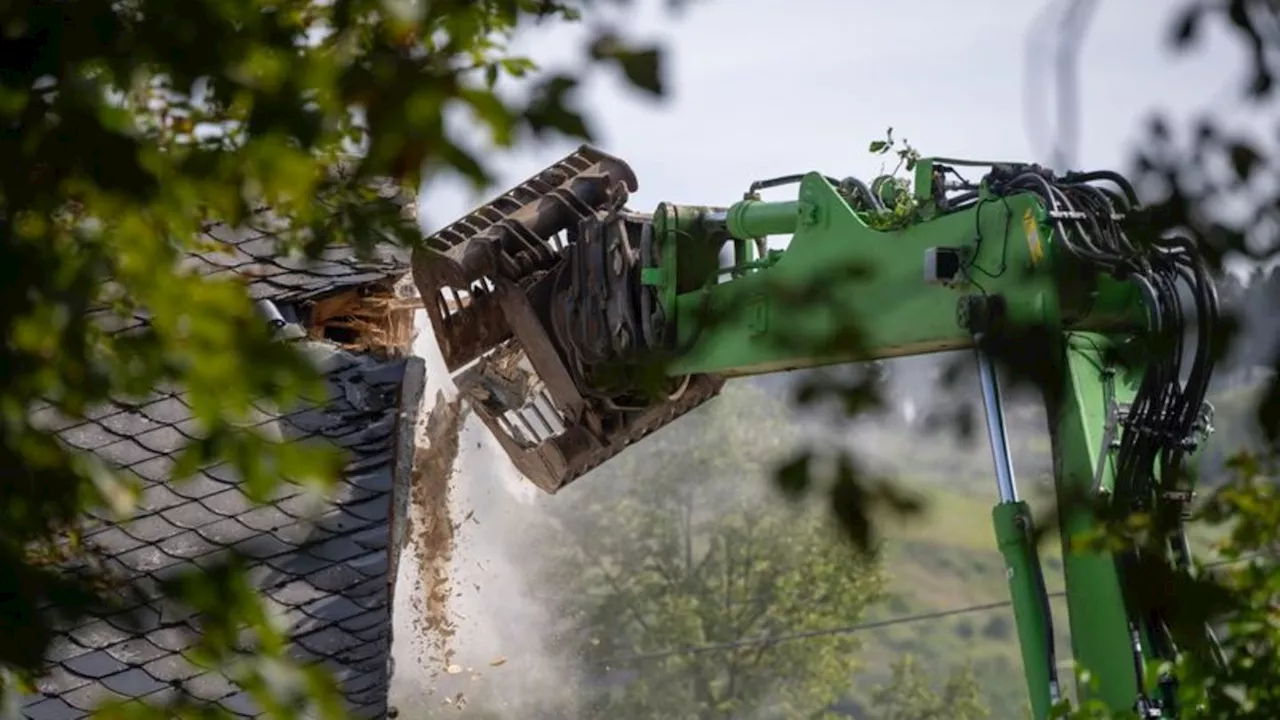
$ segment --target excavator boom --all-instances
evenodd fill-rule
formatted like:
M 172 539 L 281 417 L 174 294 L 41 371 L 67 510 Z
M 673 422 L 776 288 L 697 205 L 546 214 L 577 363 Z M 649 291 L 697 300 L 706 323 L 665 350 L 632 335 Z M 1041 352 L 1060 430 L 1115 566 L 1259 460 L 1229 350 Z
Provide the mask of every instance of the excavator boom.
M 808 173 L 751 184 L 741 201 L 722 207 L 661 204 L 649 214 L 625 207 L 637 179 L 625 161 L 586 146 L 434 235 L 414 255 L 414 274 L 447 365 L 461 390 L 522 473 L 546 492 L 555 492 L 649 434 L 716 396 L 728 377 L 968 348 L 975 351 L 1000 495 L 992 517 L 1008 573 L 1032 709 L 1042 719 L 1061 698 L 1050 614 L 1028 506 L 1018 495 L 988 342 L 1022 328 L 1041 328 L 1037 347 L 1023 348 L 1050 368 L 1045 394 L 1053 441 L 1055 480 L 1063 513 L 1061 530 L 1074 658 L 1102 681 L 1098 688 L 1078 687 L 1078 694 L 1145 717 L 1175 717 L 1173 677 L 1149 684 L 1145 669 L 1178 654 L 1168 628 L 1171 607 L 1152 602 L 1138 572 L 1137 551 L 1081 549 L 1072 538 L 1099 525 L 1096 506 L 1074 503 L 1084 495 L 1122 510 L 1177 517 L 1166 562 L 1183 566 L 1189 562 L 1179 520 L 1192 494 L 1181 466 L 1208 431 L 1205 403 L 1218 300 L 1194 245 L 1182 239 L 1155 237 L 1132 222 L 1139 203 L 1129 183 L 1111 172 L 1057 174 L 1036 165 L 927 158 L 914 162 L 912 183 L 886 176 L 869 183 Z M 794 185 L 793 199 L 765 202 L 759 191 Z M 785 251 L 769 245 L 775 236 L 790 236 Z

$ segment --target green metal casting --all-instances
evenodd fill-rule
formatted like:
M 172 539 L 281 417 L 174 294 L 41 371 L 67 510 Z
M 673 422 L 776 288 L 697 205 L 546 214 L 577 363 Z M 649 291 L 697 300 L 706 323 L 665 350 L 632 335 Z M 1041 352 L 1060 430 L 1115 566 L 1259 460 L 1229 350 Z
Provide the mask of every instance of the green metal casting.
M 1024 500 L 997 504 L 993 510 L 994 529 L 998 547 L 1004 559 L 1030 701 L 1035 718 L 1048 718 L 1052 705 L 1050 692 L 1051 674 L 1055 669 L 1051 664 L 1051 648 L 1052 636 L 1049 617 L 1044 612 L 1045 604 L 1036 575 L 1041 564 L 1032 536 L 1033 525 L 1030 506 Z
M 1137 373 L 1108 367 L 1104 352 L 1113 342 L 1103 335 L 1080 333 L 1067 336 L 1058 351 L 1063 380 L 1056 392 L 1045 399 L 1050 422 L 1058 503 L 1066 509 L 1060 518 L 1068 612 L 1071 618 L 1073 654 L 1078 664 L 1098 679 L 1097 696 L 1111 708 L 1122 711 L 1132 704 L 1138 685 L 1121 587 L 1121 578 L 1112 555 L 1074 548 L 1070 539 L 1083 536 L 1096 528 L 1096 519 L 1090 510 L 1069 503 L 1073 499 L 1112 491 L 1114 475 L 1111 449 L 1102 447 L 1107 430 L 1109 401 L 1126 404 L 1133 398 Z M 1083 697 L 1090 697 L 1090 688 L 1079 688 Z
M 1096 295 L 1057 293 L 1048 230 L 1043 224 L 1043 209 L 1030 194 L 989 200 L 974 208 L 896 230 L 881 231 L 870 228 L 863 214 L 856 213 L 822 176 L 811 173 L 800 182 L 799 201 L 779 203 L 746 200 L 728 209 L 727 234 L 743 240 L 796 228 L 787 249 L 772 265 L 719 284 L 719 248 L 724 239 L 702 209 L 663 204 L 655 212 L 654 226 L 661 248 L 661 296 L 669 317 L 673 317 L 679 353 L 670 370 L 674 373 L 752 374 L 859 360 L 887 358 L 964 348 L 971 344 L 970 332 L 956 322 L 957 301 L 962 293 L 1003 295 L 1011 322 L 1060 324 L 1078 329 L 1122 326 L 1140 321 L 1142 310 L 1137 290 L 1109 278 L 1099 278 Z M 927 249 L 946 246 L 970 253 L 972 281 L 954 286 L 924 284 L 921 271 Z M 865 333 L 861 350 L 797 356 L 794 347 L 820 348 L 849 324 L 855 317 Z M 817 283 L 823 302 L 788 302 L 795 289 L 813 290 Z M 1076 319 L 1091 304 L 1089 316 Z

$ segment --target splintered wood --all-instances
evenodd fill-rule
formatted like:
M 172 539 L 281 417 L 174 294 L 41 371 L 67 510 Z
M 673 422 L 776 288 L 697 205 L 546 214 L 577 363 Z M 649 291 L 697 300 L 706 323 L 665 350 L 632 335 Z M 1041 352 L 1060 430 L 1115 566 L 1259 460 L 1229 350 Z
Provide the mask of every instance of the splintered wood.
M 309 335 L 314 339 L 330 339 L 346 349 L 361 352 L 368 352 L 381 356 L 400 356 L 410 349 L 414 335 L 414 313 L 423 306 L 419 298 L 407 296 L 396 287 L 397 282 L 389 280 L 340 292 L 318 299 L 313 303 L 307 325 Z
M 443 667 L 450 666 L 454 653 L 453 642 L 456 626 L 448 607 L 451 594 L 450 569 L 456 528 L 451 518 L 450 503 L 450 486 L 459 449 L 459 434 L 464 417 L 460 400 L 450 402 L 439 392 L 426 421 L 425 432 L 420 432 L 414 456 L 412 503 L 413 548 L 418 564 L 418 575 L 413 596 L 416 636 L 424 641 L 426 653 Z

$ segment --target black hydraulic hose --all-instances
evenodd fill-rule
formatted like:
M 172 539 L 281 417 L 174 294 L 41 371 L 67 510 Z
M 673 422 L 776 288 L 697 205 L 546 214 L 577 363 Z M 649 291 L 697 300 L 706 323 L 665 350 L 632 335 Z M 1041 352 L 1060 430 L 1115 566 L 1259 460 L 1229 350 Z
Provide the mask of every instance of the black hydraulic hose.
M 1098 245 L 1099 240 L 1105 242 L 1107 235 L 1099 223 L 1099 215 L 1087 207 L 1077 207 L 1077 203 L 1072 201 L 1082 199 L 1077 196 L 1073 198 L 1073 194 L 1054 187 L 1054 193 L 1057 197 L 1058 206 L 1064 208 L 1067 213 L 1074 215 L 1083 216 L 1073 221 L 1078 239 L 1089 247 L 1092 253 L 1099 257 L 1106 257 L 1105 247 Z
M 801 173 L 775 177 L 764 180 L 753 181 L 748 188 L 748 194 L 753 194 L 759 190 L 770 189 L 786 185 L 800 183 L 808 173 Z M 826 181 L 834 186 L 838 186 L 842 182 L 832 177 L 823 175 Z
M 1063 181 L 1070 184 L 1087 183 L 1102 180 L 1111 182 L 1120 188 L 1128 202 L 1129 209 L 1139 207 L 1140 203 L 1136 191 L 1126 177 L 1116 172 L 1107 170 L 1084 172 L 1069 172 L 1064 175 Z
M 1186 392 L 1178 423 L 1179 429 L 1185 437 L 1190 437 L 1202 411 L 1210 380 L 1214 361 L 1211 350 L 1211 344 L 1215 329 L 1213 320 L 1217 312 L 1216 291 L 1208 280 L 1207 273 L 1200 264 L 1188 265 L 1180 265 L 1179 270 L 1194 296 L 1197 316 L 1197 339 L 1195 355 L 1186 383 Z M 1175 471 L 1181 464 L 1185 451 L 1180 444 L 1170 452 L 1170 467 Z
M 1136 197 L 1127 181 L 1111 172 L 1070 175 L 1071 184 L 1055 183 L 1040 173 L 1027 170 L 1001 183 L 1005 190 L 1028 190 L 1040 196 L 1054 217 L 1055 230 L 1068 252 L 1102 267 L 1129 276 L 1147 295 L 1152 335 L 1167 344 L 1161 357 L 1149 365 L 1127 418 L 1132 430 L 1121 442 L 1116 491 L 1127 500 L 1143 505 L 1160 500 L 1148 483 L 1159 461 L 1172 471 L 1181 463 L 1181 443 L 1193 427 L 1206 383 L 1211 321 L 1200 323 L 1196 346 L 1196 360 L 1189 369 L 1188 383 L 1182 384 L 1184 332 L 1187 321 L 1178 285 L 1185 282 L 1193 292 L 1196 316 L 1211 319 L 1217 309 L 1197 287 L 1204 288 L 1203 269 L 1191 270 L 1191 278 L 1182 258 L 1144 256 L 1127 238 L 1117 223 L 1117 204 L 1127 209 L 1136 205 Z M 1083 183 L 1099 179 L 1111 181 L 1120 187 L 1123 197 Z
M 1060 700 L 1060 692 L 1057 668 L 1056 637 L 1053 620 L 1052 609 L 1042 565 L 1037 561 L 1033 566 L 1033 581 L 1038 604 L 1045 622 L 1044 648 L 1046 649 L 1046 660 L 1048 667 L 1048 675 L 1051 684 L 1050 688 L 1051 702 L 1055 704 Z
M 1116 214 L 1123 214 L 1131 209 L 1127 199 L 1123 194 L 1113 189 L 1089 184 L 1073 184 L 1068 186 L 1091 194 L 1095 194 L 1105 199 L 1107 203 Z
M 858 178 L 850 177 L 840 180 L 824 175 L 823 179 L 834 187 L 850 186 L 857 190 L 870 207 L 877 210 L 886 210 L 885 206 L 878 196 L 873 193 L 868 185 Z M 807 174 L 791 174 L 752 182 L 748 188 L 747 194 L 751 195 L 761 190 L 774 188 L 801 182 Z
M 1059 199 L 1059 194 L 1046 178 L 1038 173 L 1026 172 L 1014 177 L 1008 185 L 1013 188 L 1024 189 L 1038 194 L 1048 206 L 1051 212 L 1063 212 Z M 1092 261 L 1110 269 L 1112 264 L 1108 257 L 1091 249 L 1080 248 L 1064 224 L 1061 218 L 1054 220 L 1054 227 L 1057 232 L 1058 236 L 1073 254 Z
M 1038 196 L 1048 212 L 1058 243 L 1071 255 L 1136 286 L 1142 294 L 1147 312 L 1148 334 L 1158 345 L 1146 359 L 1146 366 L 1125 416 L 1115 459 L 1113 497 L 1118 506 L 1133 511 L 1155 511 L 1172 523 L 1165 548 L 1175 566 L 1186 570 L 1192 563 L 1183 521 L 1185 495 L 1168 493 L 1181 490 L 1183 467 L 1203 426 L 1207 395 L 1214 365 L 1213 343 L 1218 330 L 1220 303 L 1217 289 L 1191 241 L 1183 236 L 1135 244 L 1121 227 L 1122 216 L 1140 207 L 1134 187 L 1123 177 L 1113 172 L 1072 173 L 1060 180 L 1041 170 L 1013 168 L 991 172 L 983 182 L 998 196 L 1027 191 Z M 1141 663 L 1139 627 L 1147 628 L 1152 654 L 1170 660 L 1177 649 L 1163 607 L 1135 612 L 1141 591 L 1126 571 L 1143 554 L 1136 548 L 1116 555 L 1117 569 L 1121 571 L 1136 665 Z M 1225 655 L 1212 626 L 1206 622 L 1203 630 L 1213 662 L 1225 663 Z M 1161 678 L 1162 705 L 1170 707 L 1175 679 Z M 1092 183 L 1106 181 L 1118 187 L 1118 192 Z
M 845 186 L 852 187 L 857 190 L 870 207 L 881 212 L 887 208 L 881 200 L 870 188 L 866 183 L 859 179 L 851 176 L 839 182 L 836 186 L 841 187 Z

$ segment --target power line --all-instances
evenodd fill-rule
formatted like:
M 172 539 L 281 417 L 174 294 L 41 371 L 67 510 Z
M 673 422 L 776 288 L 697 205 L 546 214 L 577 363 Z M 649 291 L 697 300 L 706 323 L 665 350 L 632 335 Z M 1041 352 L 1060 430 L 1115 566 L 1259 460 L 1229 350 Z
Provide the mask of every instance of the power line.
M 774 645 L 803 639 L 855 633 L 894 626 L 1008 607 L 1012 605 L 1011 601 L 1000 601 L 947 610 L 904 616 L 840 627 L 776 635 L 737 641 L 725 642 L 615 657 L 603 661 L 607 664 L 656 659 L 678 655 L 688 655 L 765 645 Z M 1050 597 L 1066 596 L 1064 591 L 1049 593 Z
M 684 647 L 652 652 L 616 656 L 602 660 L 599 664 L 606 665 L 651 660 L 681 655 L 692 655 L 751 647 L 757 647 L 820 637 L 850 634 L 889 627 L 1012 607 L 1012 601 L 1006 600 L 932 612 L 901 616 L 882 620 L 816 630 L 795 632 L 778 635 Z M 1244 557 L 1207 563 L 1201 567 L 1206 570 L 1232 565 L 1258 558 L 1261 554 L 1252 554 Z M 1065 590 L 1048 593 L 1049 598 L 1066 597 Z

